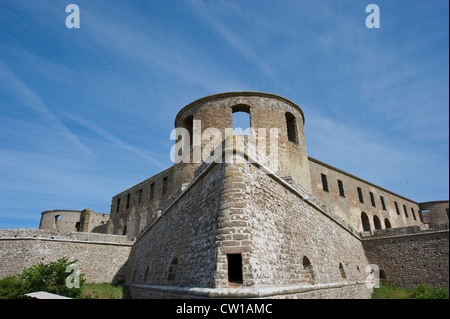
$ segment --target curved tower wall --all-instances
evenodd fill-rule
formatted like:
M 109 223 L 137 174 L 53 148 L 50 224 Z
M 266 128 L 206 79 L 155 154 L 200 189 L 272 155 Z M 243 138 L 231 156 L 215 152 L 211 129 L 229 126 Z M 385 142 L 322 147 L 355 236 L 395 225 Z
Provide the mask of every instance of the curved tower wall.
M 290 176 L 307 190 L 311 191 L 310 171 L 305 142 L 304 129 L 304 114 L 298 105 L 282 97 L 267 93 L 245 92 L 232 92 L 213 95 L 198 100 L 184 107 L 178 114 L 175 120 L 175 128 L 185 128 L 191 135 L 191 149 L 190 162 L 175 163 L 175 182 L 180 185 L 193 181 L 194 171 L 200 164 L 198 157 L 206 147 L 210 151 L 213 138 L 205 135 L 207 129 L 217 129 L 216 132 L 220 131 L 220 141 L 215 140 L 216 146 L 225 139 L 228 129 L 233 129 L 233 112 L 239 112 L 250 113 L 250 125 L 256 136 L 256 142 L 259 148 L 265 141 L 260 137 L 265 129 L 266 156 L 271 156 L 271 129 L 278 129 L 278 137 L 272 133 L 273 140 L 276 145 L 278 154 L 277 158 L 278 176 Z M 194 157 L 193 153 L 197 153 L 197 158 Z M 183 143 L 177 139 L 177 143 Z

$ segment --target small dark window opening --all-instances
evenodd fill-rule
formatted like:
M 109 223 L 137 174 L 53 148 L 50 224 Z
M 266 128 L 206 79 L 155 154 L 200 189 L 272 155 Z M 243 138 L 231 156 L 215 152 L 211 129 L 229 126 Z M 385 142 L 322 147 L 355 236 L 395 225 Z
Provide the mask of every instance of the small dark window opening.
M 188 116 L 190 117 L 185 118 L 183 122 L 183 125 L 185 129 L 189 132 L 189 144 L 192 145 L 193 143 L 193 116 Z
M 297 127 L 296 119 L 294 115 L 290 113 L 286 113 L 285 115 L 286 119 L 287 133 L 288 139 L 291 143 L 292 142 L 297 145 L 299 144 L 298 134 Z
M 417 220 L 416 217 L 414 209 L 411 207 L 411 209 L 412 215 L 414 220 Z
M 126 209 L 128 209 L 130 205 L 130 193 L 127 194 Z
M 341 197 L 345 197 L 345 190 L 344 192 L 343 182 L 340 180 L 338 180 L 338 183 L 339 193 Z
M 328 187 L 327 176 L 325 174 L 321 174 L 321 178 L 322 182 L 323 191 L 327 191 L 328 193 L 329 189 Z
M 366 213 L 364 212 L 361 213 L 361 218 L 363 229 L 363 231 L 371 231 L 371 229 L 369 219 Z
M 61 215 L 56 215 L 55 218 L 55 227 L 57 225 L 59 220 L 61 219 Z
M 345 279 L 347 278 L 345 272 L 344 268 L 342 264 L 343 263 L 339 263 L 339 270 L 342 278 Z
M 385 221 L 385 228 L 387 229 L 392 228 L 389 220 L 386 218 Z
M 382 229 L 381 223 L 380 219 L 376 216 L 374 216 L 374 223 L 375 229 Z
M 357 187 L 358 196 L 360 203 L 364 203 L 363 195 L 362 190 L 360 187 Z
M 397 215 L 400 215 L 400 212 L 398 204 L 395 200 L 394 202 L 395 206 Z
M 242 260 L 242 258 L 241 254 L 228 254 L 227 256 L 228 270 L 228 280 L 230 283 L 239 284 L 243 284 Z
M 371 191 L 370 193 L 371 203 L 373 207 L 377 207 L 376 206 L 374 195 Z
M 302 263 L 304 276 L 307 282 L 311 284 L 315 282 L 315 277 L 312 265 L 308 258 L 305 256 L 304 255 Z
M 178 262 L 177 258 L 175 257 L 172 261 L 169 267 L 168 280 L 169 282 L 173 282 L 175 279 L 176 273 Z
M 77 231 L 80 231 L 80 222 L 76 222 L 76 225 L 75 226 Z
M 406 217 L 409 218 L 406 206 L 407 205 L 403 205 L 404 211 Z
M 382 205 L 382 209 L 385 210 L 386 210 L 386 208 L 385 201 L 383 196 L 380 196 L 380 200 Z
M 155 183 L 151 183 L 153 184 L 150 184 L 150 199 L 153 199 L 154 197 Z
M 117 200 L 116 213 L 119 213 L 121 199 L 119 197 Z
M 164 177 L 166 178 L 163 178 L 163 184 L 162 191 L 162 195 L 164 195 L 168 192 L 167 191 L 168 177 Z
M 122 235 L 127 235 L 127 225 L 125 225 L 123 229 L 123 231 Z
M 138 204 L 141 204 L 142 200 L 142 196 L 143 190 L 141 189 L 139 189 L 138 194 Z

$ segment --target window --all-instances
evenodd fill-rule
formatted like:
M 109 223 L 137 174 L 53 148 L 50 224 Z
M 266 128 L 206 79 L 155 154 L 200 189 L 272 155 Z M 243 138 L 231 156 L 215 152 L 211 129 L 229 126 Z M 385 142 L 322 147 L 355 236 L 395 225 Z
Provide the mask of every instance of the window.
M 128 209 L 130 205 L 130 193 L 127 194 L 126 209 Z
M 168 282 L 173 282 L 175 280 L 176 272 L 178 264 L 178 261 L 176 257 L 174 257 L 169 267 L 168 278 Z
M 125 225 L 123 229 L 122 235 L 127 235 L 127 225 Z
M 327 176 L 325 174 L 321 174 L 322 184 L 323 190 L 327 192 L 329 191 L 327 179 Z
M 382 205 L 382 209 L 385 210 L 386 210 L 386 205 L 385 204 L 384 197 L 382 196 L 380 196 L 380 200 Z
M 165 195 L 167 193 L 167 189 L 168 177 L 164 177 L 166 178 L 163 178 L 162 195 Z
M 344 187 L 343 186 L 343 182 L 340 180 L 338 180 L 338 184 L 339 192 L 340 196 L 345 197 Z
M 373 217 L 375 229 L 382 229 L 381 223 L 379 218 L 376 215 Z
M 342 264 L 343 263 L 339 263 L 339 270 L 342 278 L 345 279 L 347 278 L 345 272 L 344 268 Z
M 363 195 L 362 190 L 360 187 L 357 187 L 357 190 L 360 203 L 364 203 Z
M 414 220 L 418 220 L 416 218 L 415 212 L 412 206 L 411 209 L 412 215 Z
M 366 213 L 364 212 L 361 213 L 361 218 L 363 229 L 363 231 L 371 231 L 371 229 L 369 219 Z
M 139 189 L 138 194 L 138 204 L 141 204 L 142 200 L 142 194 L 143 190 L 141 189 Z
M 183 127 L 188 131 L 189 135 L 189 145 L 192 145 L 193 143 L 193 116 L 189 116 L 183 120 Z
M 304 255 L 302 263 L 303 267 L 303 272 L 305 279 L 307 283 L 312 284 L 315 282 L 315 276 L 314 274 L 312 265 L 308 258 L 305 256 Z
M 398 204 L 395 200 L 394 202 L 395 206 L 397 215 L 400 215 L 400 212 Z
M 403 205 L 404 212 L 406 217 L 409 218 L 406 206 L 407 205 Z
M 384 222 L 385 222 L 385 228 L 387 229 L 391 228 L 391 225 L 389 219 L 386 218 Z
M 121 199 L 119 197 L 117 200 L 116 212 L 118 215 L 120 207 L 120 203 Z
M 61 215 L 57 215 L 53 218 L 55 218 L 55 228 L 57 225 L 59 220 L 60 222 L 61 218 Z
M 287 112 L 285 115 L 286 120 L 287 132 L 287 136 L 289 141 L 295 143 L 297 146 L 299 143 L 298 136 L 297 125 L 295 116 L 291 113 Z
M 242 258 L 241 254 L 228 254 L 227 256 L 228 270 L 228 279 L 229 283 L 239 284 L 243 284 L 242 262 Z
M 232 107 L 233 116 L 232 120 L 233 126 L 233 134 L 236 135 L 249 135 L 251 134 L 250 111 L 250 107 L 247 105 L 236 105 Z
M 374 195 L 371 191 L 370 193 L 370 197 L 372 206 L 375 207 L 376 207 L 376 205 Z
M 153 184 L 150 184 L 150 199 L 153 199 L 154 197 L 155 183 L 151 183 Z

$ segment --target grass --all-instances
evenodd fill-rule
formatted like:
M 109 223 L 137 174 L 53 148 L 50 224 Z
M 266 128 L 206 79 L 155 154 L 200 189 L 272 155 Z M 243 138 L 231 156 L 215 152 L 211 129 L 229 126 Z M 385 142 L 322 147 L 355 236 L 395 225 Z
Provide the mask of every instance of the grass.
M 385 284 L 380 284 L 380 288 L 375 288 L 372 295 L 372 299 L 449 299 L 449 288 L 433 287 L 426 285 L 421 285 L 414 289 L 407 288 L 403 287 L 393 284 Z
M 83 299 L 130 299 L 130 297 L 128 289 L 123 283 L 119 284 L 101 283 L 100 284 L 96 283 L 85 283 L 81 289 L 81 294 L 80 298 Z

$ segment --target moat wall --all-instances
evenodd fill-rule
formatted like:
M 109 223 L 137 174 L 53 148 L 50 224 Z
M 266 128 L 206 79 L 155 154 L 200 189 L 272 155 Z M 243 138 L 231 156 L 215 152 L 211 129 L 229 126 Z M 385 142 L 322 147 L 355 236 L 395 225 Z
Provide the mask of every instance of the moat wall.
M 21 229 L 6 229 L 0 231 L 0 278 L 21 273 L 24 268 L 41 263 L 48 263 L 64 256 L 72 260 L 76 259 L 81 272 L 85 274 L 86 281 L 98 283 L 119 281 L 123 280 L 123 268 L 128 258 L 132 243 L 126 240 L 126 236 L 111 235 L 90 233 L 64 232 L 45 230 Z
M 394 283 L 401 286 L 414 288 L 421 284 L 427 284 L 433 286 L 449 287 L 449 229 L 448 224 L 433 225 L 428 229 L 422 229 L 418 226 L 400 228 L 396 229 L 377 230 L 374 234 L 363 238 L 363 243 L 368 260 L 372 263 L 377 264 L 380 269 L 380 274 L 383 281 Z

